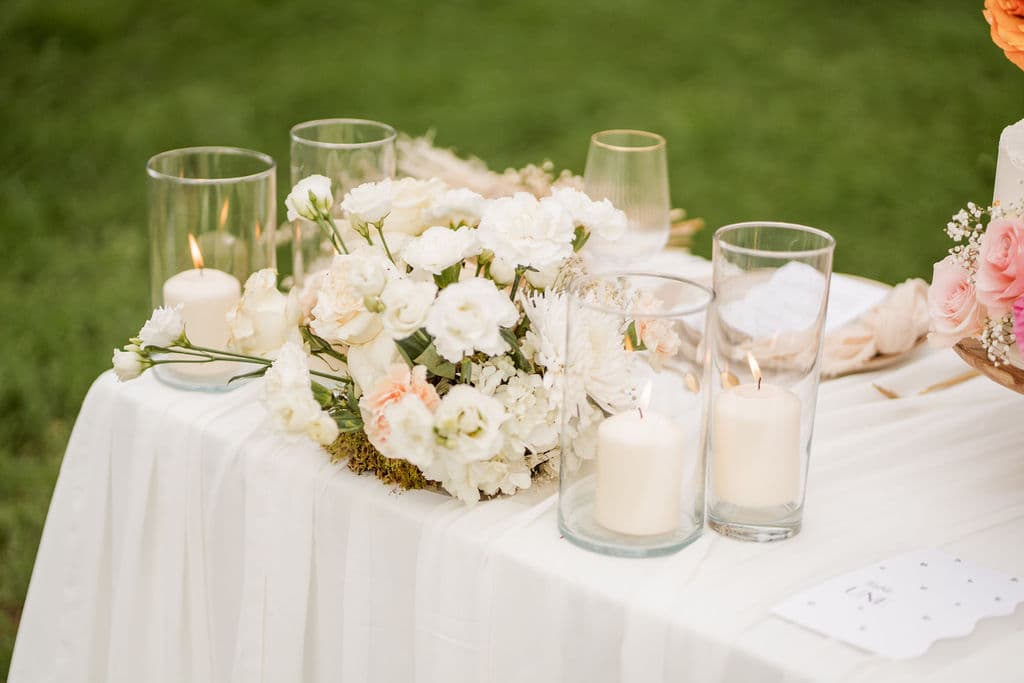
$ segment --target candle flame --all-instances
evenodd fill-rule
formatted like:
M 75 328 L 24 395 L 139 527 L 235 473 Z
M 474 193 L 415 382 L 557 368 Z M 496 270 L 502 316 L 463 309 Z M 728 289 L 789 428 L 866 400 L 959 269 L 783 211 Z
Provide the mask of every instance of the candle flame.
M 757 385 L 758 389 L 760 389 L 762 378 L 762 374 L 758 363 L 753 355 L 748 350 L 747 354 L 747 358 L 751 371 L 753 377 Z
M 188 237 L 191 254 L 193 262 L 195 268 L 200 269 L 204 268 L 204 263 L 201 251 L 198 242 L 192 233 L 188 233 Z
M 219 228 L 223 229 L 227 221 L 228 216 L 229 212 L 229 199 L 230 198 L 226 197 L 223 202 L 219 214 Z

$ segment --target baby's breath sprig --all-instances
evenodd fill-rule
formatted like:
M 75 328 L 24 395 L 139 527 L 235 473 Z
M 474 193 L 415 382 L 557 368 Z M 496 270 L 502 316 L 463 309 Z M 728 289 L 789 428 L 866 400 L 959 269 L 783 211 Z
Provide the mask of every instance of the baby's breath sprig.
M 980 339 L 982 346 L 987 352 L 989 360 L 996 366 L 1008 364 L 1009 354 L 1016 344 L 1016 337 L 1013 331 L 1013 315 L 1009 313 L 1001 317 L 994 317 L 986 320 Z

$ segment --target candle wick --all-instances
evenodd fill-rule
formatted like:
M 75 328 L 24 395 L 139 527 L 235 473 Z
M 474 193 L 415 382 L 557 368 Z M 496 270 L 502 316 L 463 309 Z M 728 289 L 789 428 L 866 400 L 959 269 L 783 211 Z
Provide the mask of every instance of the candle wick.
M 757 382 L 757 390 L 759 391 L 761 387 L 762 379 L 762 377 L 758 377 Z
M 638 406 L 638 408 L 637 409 L 641 420 L 643 420 L 643 408 Z

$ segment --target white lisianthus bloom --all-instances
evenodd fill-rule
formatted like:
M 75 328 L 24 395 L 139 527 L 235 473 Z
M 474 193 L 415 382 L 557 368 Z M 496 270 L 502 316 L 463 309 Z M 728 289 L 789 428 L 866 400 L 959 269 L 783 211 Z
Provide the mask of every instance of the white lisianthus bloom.
M 298 342 L 289 342 L 281 348 L 277 358 L 266 372 L 264 386 L 264 396 L 268 411 L 276 427 L 285 432 L 294 435 L 304 434 L 324 445 L 331 444 L 338 436 L 338 427 L 312 396 L 311 381 L 305 351 Z
M 152 365 L 152 362 L 140 355 L 138 346 L 130 344 L 123 349 L 113 349 L 112 363 L 117 378 L 121 381 L 127 381 L 137 378 L 146 369 Z
M 415 268 L 437 275 L 447 268 L 461 262 L 465 259 L 479 254 L 481 249 L 474 230 L 468 227 L 462 227 L 456 230 L 441 226 L 435 226 L 428 229 L 405 246 L 402 256 L 406 263 Z
M 315 221 L 322 216 L 326 216 L 333 205 L 333 198 L 330 179 L 322 175 L 311 175 L 299 181 L 286 198 L 287 217 L 289 221 L 294 221 L 301 217 L 311 221 Z
M 396 402 L 384 408 L 384 415 L 389 425 L 390 433 L 387 444 L 388 457 L 403 459 L 421 468 L 428 468 L 433 464 L 438 447 L 434 429 L 434 415 L 431 411 L 415 393 L 408 393 Z
M 242 353 L 264 357 L 272 357 L 288 340 L 299 340 L 298 325 L 301 314 L 297 291 L 292 295 L 285 295 L 276 288 L 276 272 L 272 269 L 264 269 L 252 274 L 245 283 L 243 296 L 235 308 L 226 315 L 230 332 L 229 347 Z
M 347 372 L 359 388 L 364 392 L 375 386 L 380 378 L 386 373 L 389 368 L 397 363 L 404 363 L 397 346 L 392 338 L 385 334 L 379 334 L 368 343 L 350 347 L 347 354 Z
M 413 178 L 404 178 L 393 182 L 394 191 L 391 210 L 385 221 L 384 227 L 387 231 L 418 235 L 433 223 L 428 211 L 447 189 L 443 181 L 434 178 L 425 181 Z
M 143 326 L 138 335 L 142 348 L 155 347 L 165 348 L 171 346 L 181 340 L 185 334 L 184 324 L 181 313 L 182 305 L 180 304 L 174 308 L 160 307 L 154 310 L 152 315 Z
M 609 200 L 594 201 L 586 194 L 574 188 L 565 187 L 552 189 L 551 198 L 563 206 L 571 216 L 575 225 L 581 225 L 594 235 L 604 240 L 617 240 L 623 236 L 627 228 L 627 219 L 625 213 L 615 208 Z
M 479 224 L 483 211 L 489 201 L 475 192 L 466 188 L 449 189 L 439 196 L 432 207 L 427 212 L 428 217 L 436 222 L 454 225 L 466 225 L 475 226 Z
M 397 279 L 388 283 L 380 297 L 384 310 L 381 316 L 385 331 L 393 340 L 403 339 L 410 336 L 426 324 L 428 314 L 436 296 L 437 288 L 432 281 L 419 282 L 409 279 Z
M 475 277 L 448 286 L 440 292 L 429 313 L 425 327 L 434 338 L 434 344 L 439 354 L 450 362 L 459 362 L 464 355 L 479 351 L 491 355 L 501 355 L 510 349 L 501 335 L 501 328 L 514 326 L 518 318 L 518 311 L 509 298 L 499 290 L 491 280 Z
M 442 399 L 434 414 L 434 426 L 441 455 L 446 460 L 462 464 L 489 460 L 500 452 L 503 439 L 501 426 L 506 417 L 501 402 L 485 395 L 472 386 L 460 384 L 452 387 Z
M 380 331 L 382 326 L 379 316 L 367 310 L 362 296 L 351 283 L 349 273 L 361 256 L 353 254 L 336 255 L 319 291 L 316 304 L 311 311 L 313 318 L 310 326 L 316 334 L 329 342 L 350 345 L 364 344 L 372 340 Z
M 569 214 L 557 201 L 539 201 L 531 194 L 520 192 L 512 196 L 491 201 L 484 211 L 478 230 L 478 236 L 483 247 L 492 251 L 495 257 L 515 266 L 527 266 L 543 270 L 571 256 L 575 227 Z
M 379 182 L 365 183 L 354 188 L 347 193 L 341 203 L 341 207 L 353 220 L 366 224 L 376 224 L 385 218 L 392 210 L 392 204 L 395 194 L 395 183 L 388 178 Z
M 387 260 L 385 255 L 376 249 L 367 248 L 356 253 L 357 258 L 352 260 L 347 270 L 348 282 L 359 296 L 372 298 L 380 295 L 388 282 L 391 263 Z

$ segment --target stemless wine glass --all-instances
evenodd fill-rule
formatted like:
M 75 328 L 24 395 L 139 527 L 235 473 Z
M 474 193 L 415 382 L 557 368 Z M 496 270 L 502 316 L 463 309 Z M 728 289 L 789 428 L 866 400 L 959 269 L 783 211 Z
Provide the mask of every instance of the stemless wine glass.
M 683 279 L 637 272 L 615 271 L 576 278 L 567 293 L 567 329 L 562 408 L 559 525 L 565 537 L 577 545 L 606 554 L 635 557 L 662 555 L 676 551 L 698 538 L 704 520 L 706 436 L 705 314 L 715 295 L 707 288 Z
M 291 130 L 290 177 L 293 186 L 304 177 L 315 174 L 323 175 L 331 179 L 335 200 L 334 215 L 340 217 L 340 201 L 344 194 L 360 184 L 394 177 L 396 170 L 396 130 L 389 125 L 374 121 L 349 118 L 335 118 L 309 121 L 295 125 Z M 325 267 L 333 251 L 315 224 L 301 220 L 293 222 L 293 273 L 296 284 L 301 284 L 305 275 Z
M 713 351 L 713 361 L 708 520 L 710 526 L 721 534 L 752 541 L 774 541 L 797 534 L 801 527 L 818 384 L 835 240 L 827 232 L 799 225 L 771 222 L 754 222 L 726 226 L 715 232 L 713 259 L 716 305 L 708 331 Z
M 625 236 L 613 243 L 594 238 L 591 247 L 593 253 L 606 261 L 631 262 L 651 256 L 667 244 L 670 226 L 670 200 L 665 138 L 655 133 L 636 130 L 608 130 L 592 135 L 584 176 L 584 190 L 594 200 L 608 199 L 627 216 L 628 230 Z
M 273 158 L 260 152 L 230 147 L 195 147 L 168 151 L 155 155 L 147 162 L 151 264 L 151 296 L 153 306 L 180 306 L 187 336 L 194 345 L 224 350 L 230 338 L 226 315 L 239 301 L 241 284 L 256 270 L 275 267 L 276 167 Z M 185 389 L 222 390 L 235 386 L 226 382 L 239 369 L 235 363 L 216 362 L 162 365 L 154 371 L 162 380 Z

